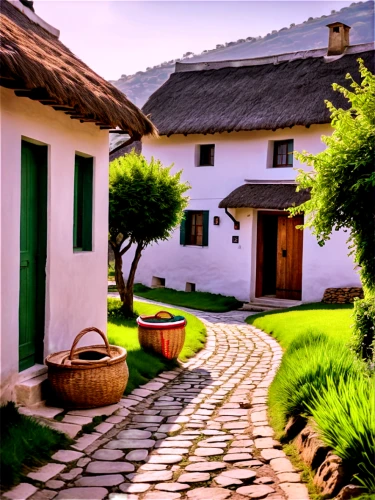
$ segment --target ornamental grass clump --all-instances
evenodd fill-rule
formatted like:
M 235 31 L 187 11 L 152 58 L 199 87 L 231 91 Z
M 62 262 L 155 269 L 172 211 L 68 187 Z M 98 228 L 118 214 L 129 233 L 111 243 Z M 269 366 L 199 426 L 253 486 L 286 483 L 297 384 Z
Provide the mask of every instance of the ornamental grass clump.
M 291 344 L 284 356 L 269 393 L 271 414 L 276 416 L 277 422 L 273 422 L 281 432 L 290 416 L 311 415 L 311 406 L 317 393 L 321 393 L 327 386 L 327 380 L 331 379 L 337 383 L 346 381 L 355 373 L 360 372 L 359 364 L 355 357 L 346 346 L 334 341 L 328 341 L 324 334 L 315 334 L 307 333 L 302 335 Z
M 327 376 L 325 387 L 319 389 L 315 388 L 313 397 L 309 409 L 316 423 L 318 431 L 323 441 L 342 459 L 348 474 L 353 477 L 371 493 L 375 493 L 375 378 L 369 378 L 360 373 L 355 372 L 345 379 L 339 380 L 331 376 Z

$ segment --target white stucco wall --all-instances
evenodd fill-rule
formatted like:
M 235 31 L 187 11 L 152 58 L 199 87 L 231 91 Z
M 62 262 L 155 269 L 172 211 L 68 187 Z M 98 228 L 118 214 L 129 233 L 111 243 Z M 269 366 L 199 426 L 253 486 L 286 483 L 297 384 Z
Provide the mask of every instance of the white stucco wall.
M 11 385 L 18 372 L 18 325 L 20 234 L 20 192 L 21 138 L 30 139 L 48 145 L 48 201 L 45 328 L 44 355 L 71 347 L 73 339 L 80 330 L 89 326 L 95 326 L 106 332 L 108 192 L 108 133 L 89 123 L 82 124 L 63 113 L 26 98 L 16 97 L 12 91 L 1 88 L 1 195 L 2 199 L 1 230 L 1 383 L 3 389 Z M 93 252 L 73 253 L 73 234 L 74 158 L 77 151 L 94 157 L 93 244 Z M 103 342 L 96 334 L 91 334 L 82 339 L 82 344 Z M 3 399 L 10 396 L 5 390 Z
M 233 230 L 233 223 L 218 206 L 219 202 L 233 190 L 243 184 L 245 180 L 293 180 L 297 174 L 293 168 L 270 168 L 270 141 L 289 139 L 294 139 L 294 149 L 299 151 L 306 150 L 314 154 L 325 148 L 320 135 L 329 135 L 331 131 L 329 124 L 307 128 L 298 126 L 284 130 L 197 135 L 164 137 L 143 140 L 143 154 L 148 158 L 155 156 L 166 166 L 174 162 L 174 170 L 183 170 L 182 178 L 191 184 L 189 210 L 209 210 L 209 247 L 180 246 L 178 228 L 171 239 L 148 248 L 144 251 L 135 280 L 151 287 L 152 276 L 165 278 L 167 287 L 184 290 L 186 282 L 194 282 L 198 290 L 237 296 L 241 300 L 247 301 L 255 295 L 256 243 L 256 210 L 246 209 L 231 211 L 241 223 L 240 231 Z M 332 286 L 360 285 L 351 259 L 347 257 L 346 234 L 341 232 L 333 234 L 330 242 L 321 249 L 314 238 L 307 230 L 304 234 L 303 267 L 303 285 L 302 298 L 304 302 L 321 300 L 325 288 Z M 198 144 L 215 144 L 215 167 L 196 167 L 196 149 Z M 124 256 L 124 271 L 126 275 L 132 254 Z M 217 214 L 220 218 L 220 226 L 214 226 L 212 220 Z M 239 235 L 239 244 L 232 244 L 232 235 Z M 294 159 L 294 168 L 304 167 Z

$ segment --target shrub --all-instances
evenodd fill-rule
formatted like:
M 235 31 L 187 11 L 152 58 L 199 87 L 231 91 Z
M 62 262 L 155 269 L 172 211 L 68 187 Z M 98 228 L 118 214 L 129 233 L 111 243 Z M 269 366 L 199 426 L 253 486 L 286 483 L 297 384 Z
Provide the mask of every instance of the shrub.
M 315 421 L 322 439 L 327 445 L 331 447 L 338 456 L 342 458 L 349 474 L 356 477 L 358 481 L 372 493 L 375 493 L 375 401 L 375 379 L 369 379 L 358 373 L 352 373 L 345 381 L 327 377 L 326 387 L 315 389 L 315 395 L 310 406 L 310 410 Z
M 358 356 L 359 356 L 366 361 L 375 361 L 375 296 L 361 300 L 357 299 L 354 305 L 354 325 L 351 346 Z
M 124 310 L 122 307 L 122 303 L 116 298 L 108 298 L 107 301 L 107 314 L 108 318 L 113 318 L 111 319 L 120 318 L 124 318 L 125 316 Z M 134 317 L 137 317 L 137 313 L 135 311 L 134 313 Z

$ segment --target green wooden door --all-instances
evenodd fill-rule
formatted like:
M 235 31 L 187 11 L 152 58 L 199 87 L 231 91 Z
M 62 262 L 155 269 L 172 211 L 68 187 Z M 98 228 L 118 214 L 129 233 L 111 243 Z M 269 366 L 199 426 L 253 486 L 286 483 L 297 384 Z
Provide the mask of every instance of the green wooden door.
M 19 371 L 25 370 L 36 363 L 43 361 L 43 348 L 45 305 L 45 280 L 46 246 L 47 206 L 47 147 L 35 145 L 22 140 L 21 159 L 21 209 L 20 232 L 20 286 L 19 309 Z

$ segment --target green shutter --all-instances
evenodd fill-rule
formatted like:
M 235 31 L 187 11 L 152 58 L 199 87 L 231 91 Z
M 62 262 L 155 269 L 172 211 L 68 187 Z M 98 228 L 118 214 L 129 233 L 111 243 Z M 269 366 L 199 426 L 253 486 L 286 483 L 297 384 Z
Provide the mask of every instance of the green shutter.
M 293 165 L 293 151 L 294 145 L 293 140 L 289 140 L 291 141 L 288 141 L 288 146 L 287 150 L 288 154 L 288 165 Z
M 186 245 L 186 234 L 187 214 L 188 211 L 184 211 L 183 219 L 182 220 L 180 226 L 180 245 Z
M 92 251 L 92 237 L 93 205 L 93 163 L 92 158 L 87 158 L 84 163 L 83 176 L 83 197 L 82 204 L 83 202 L 82 217 L 82 246 L 83 250 L 88 251 Z
M 203 233 L 202 246 L 208 246 L 208 242 L 209 222 L 209 211 L 203 211 Z
M 77 155 L 75 159 L 74 180 L 74 204 L 73 227 L 73 248 L 77 248 L 78 244 L 78 188 L 79 180 L 78 182 L 79 174 L 79 163 Z
M 74 204 L 73 227 L 73 247 L 74 251 L 92 251 L 93 195 L 93 158 L 86 158 L 76 155 L 75 160 L 74 187 Z

